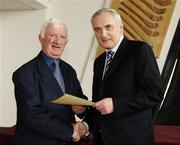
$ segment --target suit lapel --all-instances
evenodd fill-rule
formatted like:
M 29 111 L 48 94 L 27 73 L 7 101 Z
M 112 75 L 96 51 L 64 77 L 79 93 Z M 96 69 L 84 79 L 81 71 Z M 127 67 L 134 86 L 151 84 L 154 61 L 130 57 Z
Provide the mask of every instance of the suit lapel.
M 122 63 L 123 58 L 124 60 L 125 55 L 125 51 L 127 47 L 127 42 L 129 41 L 125 38 L 124 38 L 119 47 L 110 65 L 104 77 L 104 79 L 105 79 L 113 73 L 114 71 L 118 66 L 121 61 Z
M 37 65 L 40 76 L 40 78 L 45 85 L 46 85 L 52 90 L 59 96 L 59 95 L 63 95 L 63 93 L 59 85 L 55 79 L 52 73 L 45 62 L 41 54 L 39 54 L 38 57 Z
M 101 56 L 101 57 L 98 62 L 98 64 L 97 64 L 95 69 L 97 74 L 98 75 L 96 75 L 98 79 L 95 80 L 102 80 L 102 79 L 104 68 L 106 56 L 106 55 L 105 51 Z

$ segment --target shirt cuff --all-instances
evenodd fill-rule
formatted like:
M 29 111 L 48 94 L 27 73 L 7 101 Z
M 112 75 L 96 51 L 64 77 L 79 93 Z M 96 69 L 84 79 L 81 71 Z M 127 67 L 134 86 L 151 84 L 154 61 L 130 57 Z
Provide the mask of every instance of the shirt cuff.
M 85 136 L 89 136 L 90 134 L 89 127 L 87 123 L 83 121 L 82 123 L 84 124 L 86 128 L 86 132 Z

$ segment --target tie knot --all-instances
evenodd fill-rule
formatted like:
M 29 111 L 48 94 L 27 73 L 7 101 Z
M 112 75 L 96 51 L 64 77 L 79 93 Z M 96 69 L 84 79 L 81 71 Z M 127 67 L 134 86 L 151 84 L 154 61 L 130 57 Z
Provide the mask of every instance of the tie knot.
M 59 63 L 59 61 L 55 59 L 52 64 L 52 68 L 53 72 L 57 71 L 58 69 L 58 72 L 60 68 Z
M 59 60 L 56 60 L 55 58 L 54 63 L 55 65 L 59 65 Z
M 107 54 L 107 58 L 108 60 L 113 58 L 114 52 L 113 51 L 109 51 L 105 54 Z

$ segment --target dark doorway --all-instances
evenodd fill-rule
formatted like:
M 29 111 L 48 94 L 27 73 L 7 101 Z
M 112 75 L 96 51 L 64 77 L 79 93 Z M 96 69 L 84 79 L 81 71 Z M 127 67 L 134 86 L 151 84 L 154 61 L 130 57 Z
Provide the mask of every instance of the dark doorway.
M 180 20 L 179 20 L 173 40 L 167 57 L 162 73 L 162 78 L 164 82 L 164 87 L 166 88 L 165 97 L 165 98 L 155 121 L 156 124 L 173 125 L 180 125 Z

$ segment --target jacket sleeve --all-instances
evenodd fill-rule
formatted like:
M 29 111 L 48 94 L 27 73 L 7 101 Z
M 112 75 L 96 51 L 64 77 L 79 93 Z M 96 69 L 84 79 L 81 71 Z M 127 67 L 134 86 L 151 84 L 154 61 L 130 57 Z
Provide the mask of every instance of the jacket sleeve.
M 58 139 L 66 141 L 72 140 L 71 139 L 73 132 L 73 127 L 72 125 L 62 121 L 43 105 L 41 99 L 41 95 L 39 91 L 38 81 L 37 76 L 38 78 L 37 74 L 33 74 L 31 71 L 27 71 L 21 70 L 22 71 L 18 71 L 13 74 L 13 80 L 15 88 L 15 95 L 17 103 L 17 109 L 18 107 L 17 114 L 17 119 L 19 122 L 23 122 L 23 124 L 30 128 L 34 131 L 43 136 L 50 138 Z
M 135 81 L 137 92 L 132 95 L 123 97 L 125 98 L 124 100 L 120 100 L 120 98 L 118 97 L 113 98 L 113 102 L 115 110 L 116 115 L 120 116 L 132 114 L 145 110 L 145 109 L 157 107 L 161 102 L 163 98 L 163 87 L 161 78 L 155 56 L 151 48 L 148 44 L 144 43 L 142 43 L 138 48 L 136 54 L 135 65 Z

